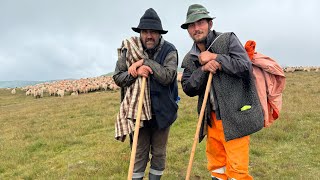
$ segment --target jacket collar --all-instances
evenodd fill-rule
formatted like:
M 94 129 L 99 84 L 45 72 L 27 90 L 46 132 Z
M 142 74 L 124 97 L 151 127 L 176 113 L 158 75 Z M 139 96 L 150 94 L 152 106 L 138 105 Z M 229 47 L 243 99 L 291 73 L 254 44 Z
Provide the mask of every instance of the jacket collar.
M 215 30 L 211 30 L 213 31 L 210 31 L 206 38 L 205 42 L 206 44 L 206 48 L 208 48 L 212 42 L 217 36 L 217 34 Z M 190 51 L 190 54 L 194 56 L 199 56 L 199 55 L 201 52 L 197 46 L 196 43 L 193 43 L 193 45 Z

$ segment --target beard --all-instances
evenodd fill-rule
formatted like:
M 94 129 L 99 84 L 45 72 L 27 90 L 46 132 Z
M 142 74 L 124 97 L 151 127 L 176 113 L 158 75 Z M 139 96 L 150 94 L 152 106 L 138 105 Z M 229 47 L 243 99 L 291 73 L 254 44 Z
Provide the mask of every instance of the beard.
M 207 32 L 201 31 L 200 30 L 195 32 L 192 36 L 190 35 L 192 39 L 193 39 L 196 44 L 203 43 L 205 44 L 206 42 L 207 36 L 209 32 L 210 30 L 209 28 Z M 204 36 L 197 38 L 196 39 L 196 35 L 197 35 L 199 34 Z M 207 34 L 205 34 L 206 32 Z
M 146 49 L 151 50 L 155 48 L 159 42 L 159 41 L 156 40 L 151 38 L 149 38 L 143 41 L 142 39 L 143 45 Z
M 206 36 L 198 39 L 194 38 L 192 38 L 196 44 L 203 43 L 207 42 L 206 41 Z

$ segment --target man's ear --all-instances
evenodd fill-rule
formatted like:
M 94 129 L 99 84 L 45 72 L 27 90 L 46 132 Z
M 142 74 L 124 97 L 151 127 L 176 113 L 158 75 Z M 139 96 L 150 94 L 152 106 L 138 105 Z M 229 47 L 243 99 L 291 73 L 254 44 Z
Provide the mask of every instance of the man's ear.
M 211 29 L 213 25 L 213 23 L 211 19 L 208 23 L 209 25 L 209 29 Z

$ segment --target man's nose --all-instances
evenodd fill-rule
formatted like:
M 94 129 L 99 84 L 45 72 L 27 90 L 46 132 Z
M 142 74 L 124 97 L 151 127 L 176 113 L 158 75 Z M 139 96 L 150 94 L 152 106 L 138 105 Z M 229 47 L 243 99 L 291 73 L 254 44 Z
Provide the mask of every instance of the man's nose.
M 196 23 L 195 22 L 194 28 L 195 30 L 199 30 L 200 29 L 200 25 Z
M 150 38 L 152 37 L 152 32 L 148 31 L 147 30 L 146 35 L 149 39 Z

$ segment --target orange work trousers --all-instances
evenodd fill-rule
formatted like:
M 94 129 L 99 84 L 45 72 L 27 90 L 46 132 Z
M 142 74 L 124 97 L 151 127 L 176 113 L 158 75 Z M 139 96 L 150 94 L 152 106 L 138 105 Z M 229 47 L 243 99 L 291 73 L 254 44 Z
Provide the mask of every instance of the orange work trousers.
M 249 174 L 248 168 L 249 162 L 249 145 L 250 137 L 248 136 L 243 137 L 231 140 L 227 142 L 225 140 L 222 122 L 222 120 L 216 120 L 216 114 L 212 111 L 211 116 L 212 127 L 208 126 L 207 143 L 206 148 L 206 152 L 208 163 L 208 169 L 211 173 L 212 176 L 221 179 L 225 180 L 233 178 L 237 180 L 252 180 L 253 178 Z

